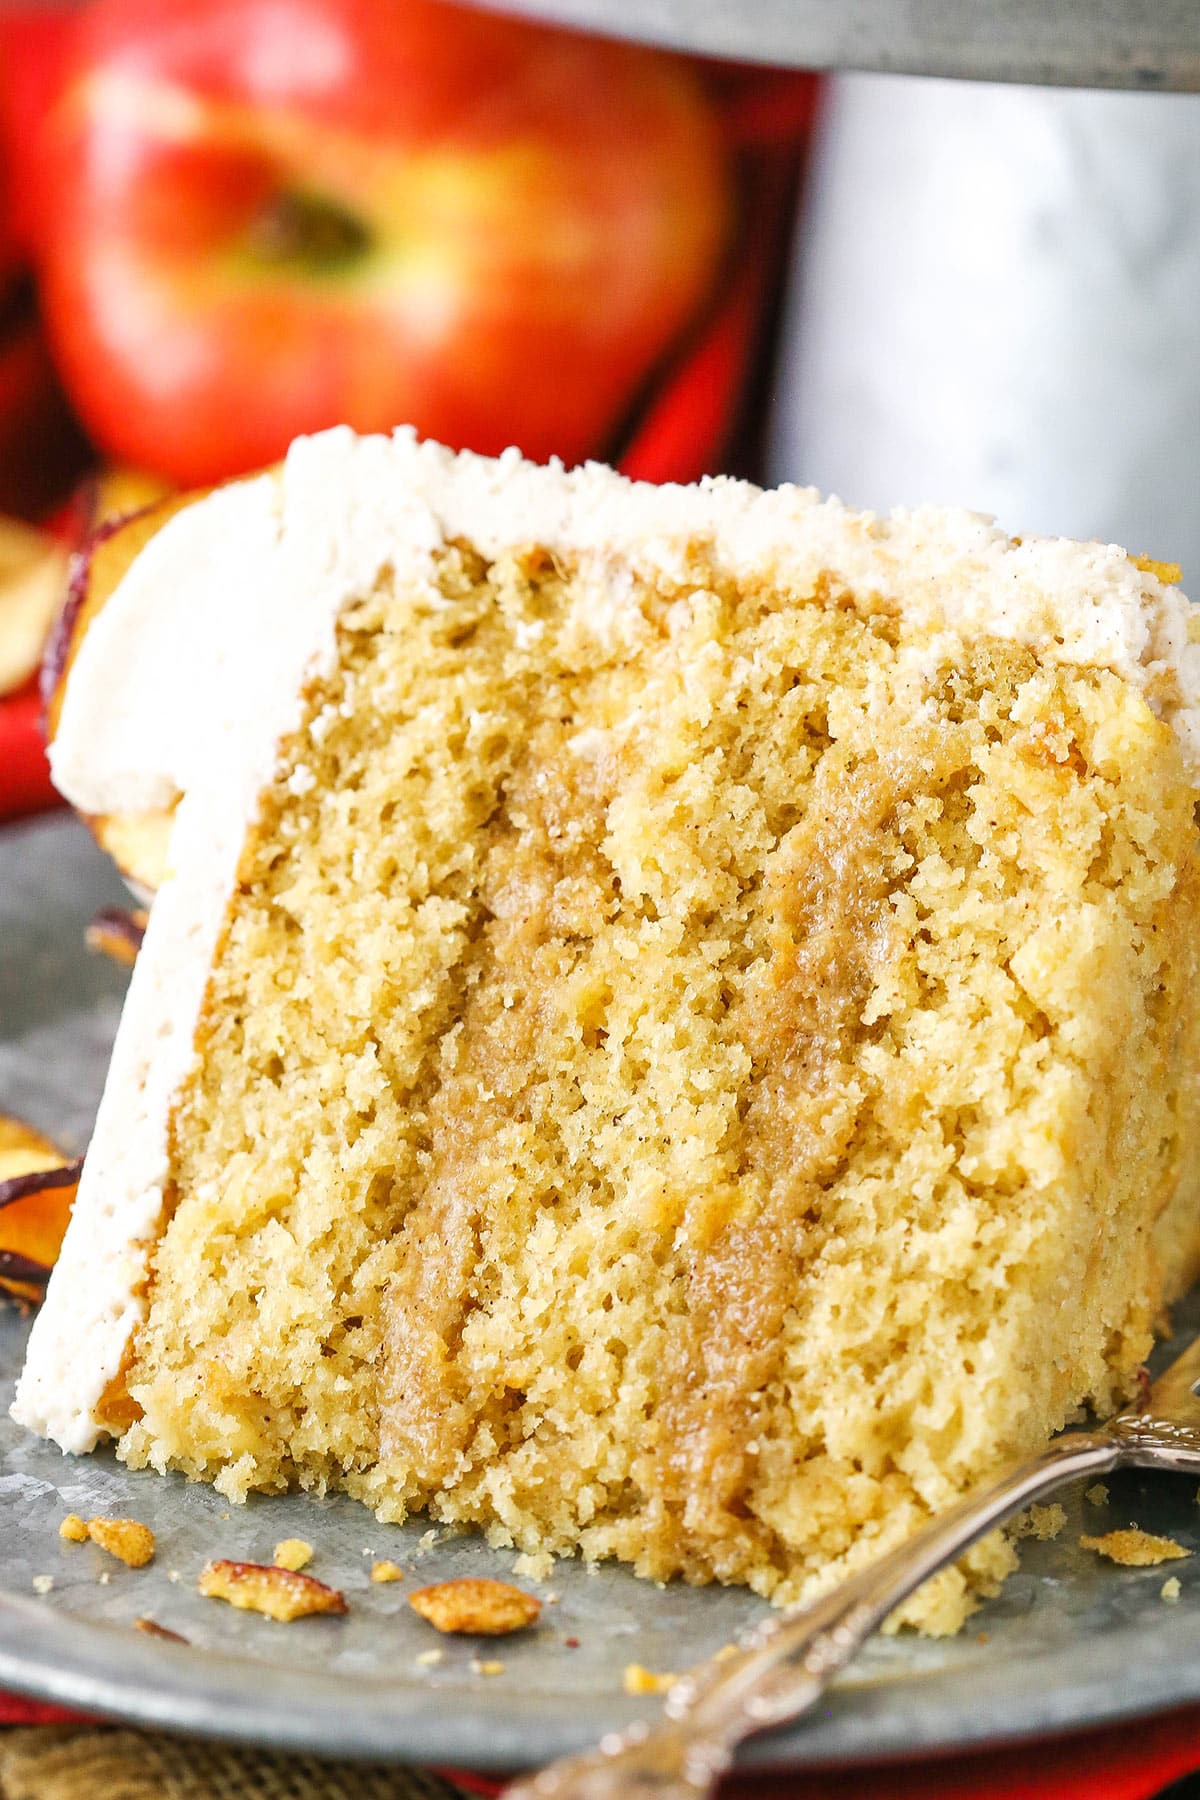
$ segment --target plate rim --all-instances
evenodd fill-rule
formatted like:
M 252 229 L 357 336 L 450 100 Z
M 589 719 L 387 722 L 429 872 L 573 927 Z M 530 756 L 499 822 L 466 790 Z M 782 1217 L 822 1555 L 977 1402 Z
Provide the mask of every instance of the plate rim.
M 473 1690 L 466 1710 L 461 1689 L 431 1681 L 298 1669 L 235 1653 L 135 1636 L 127 1627 L 56 1611 L 44 1601 L 0 1588 L 0 1690 L 93 1716 L 220 1741 L 350 1761 L 454 1766 L 473 1772 L 507 1774 L 531 1767 L 528 1745 L 536 1744 L 536 1764 L 595 1743 L 603 1732 L 658 1715 L 658 1706 L 605 1693 L 588 1705 L 569 1695 L 525 1693 L 520 1709 L 504 1690 Z M 1086 1670 L 1074 1682 L 1037 1682 L 1037 1665 L 1056 1660 L 1053 1647 L 988 1670 L 988 1700 L 979 1705 L 977 1665 L 938 1673 L 936 1693 L 923 1695 L 910 1677 L 834 1687 L 817 1714 L 748 1745 L 738 1765 L 773 1770 L 851 1767 L 973 1752 L 1084 1732 L 1166 1712 L 1200 1699 L 1200 1615 L 1178 1614 L 1163 1620 L 1155 1657 L 1146 1659 L 1144 1630 L 1128 1625 L 1097 1638 Z M 337 1621 L 319 1620 L 314 1625 L 336 1630 Z M 1132 1659 L 1128 1637 L 1138 1639 Z

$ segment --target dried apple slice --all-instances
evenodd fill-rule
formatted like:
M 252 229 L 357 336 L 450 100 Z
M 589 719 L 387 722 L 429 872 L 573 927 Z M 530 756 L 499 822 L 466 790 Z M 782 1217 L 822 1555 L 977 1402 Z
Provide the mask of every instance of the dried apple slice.
M 167 811 L 158 813 L 99 815 L 85 819 L 101 848 L 110 856 L 127 883 L 140 900 L 149 905 L 166 876 L 168 845 L 173 812 Z
M 135 1619 L 134 1624 L 135 1630 L 158 1639 L 188 1646 L 190 1640 L 184 1636 L 159 1624 L 151 1618 L 142 1616 Z
M 198 1578 L 198 1590 L 203 1596 L 223 1600 L 240 1609 L 256 1611 L 279 1622 L 289 1622 L 304 1616 L 321 1613 L 344 1614 L 348 1610 L 343 1593 L 310 1576 L 279 1566 L 220 1559 L 206 1565 Z
M 483 1577 L 468 1577 L 449 1580 L 418 1589 L 409 1595 L 409 1606 L 442 1633 L 499 1636 L 525 1629 L 535 1623 L 541 1611 L 541 1601 L 510 1584 Z
M 78 650 L 90 626 L 144 546 L 178 510 L 199 496 L 191 494 L 160 499 L 124 516 L 100 520 L 88 542 L 72 557 L 66 601 L 47 645 L 42 667 L 42 689 L 48 742 L 56 735 L 63 694 Z M 149 814 L 102 815 L 86 818 L 95 838 L 141 897 L 150 898 L 164 877 L 171 812 L 157 812 Z
M 39 1304 L 66 1231 L 82 1164 L 66 1158 L 57 1146 L 24 1122 L 0 1115 L 0 1294 L 25 1307 Z
M 139 951 L 148 920 L 148 913 L 143 909 L 132 910 L 114 908 L 101 910 L 86 927 L 85 940 L 88 948 L 95 953 L 105 955 L 123 966 L 132 967 Z
M 23 687 L 38 668 L 51 627 L 63 601 L 67 583 L 67 556 L 56 542 L 31 526 L 0 516 L 0 698 Z
M 91 502 L 91 526 L 93 530 L 108 522 L 122 520 L 172 497 L 177 491 L 174 486 L 155 473 L 141 468 L 118 464 L 104 466 L 93 479 Z

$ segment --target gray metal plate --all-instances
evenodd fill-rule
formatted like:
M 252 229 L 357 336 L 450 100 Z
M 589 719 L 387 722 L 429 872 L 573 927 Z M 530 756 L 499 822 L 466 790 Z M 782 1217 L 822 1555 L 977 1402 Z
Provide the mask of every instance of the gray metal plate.
M 655 1706 L 623 1697 L 622 1670 L 632 1660 L 663 1672 L 710 1654 L 761 1610 L 742 1592 L 655 1587 L 618 1570 L 559 1563 L 548 1582 L 521 1583 L 549 1600 L 536 1633 L 484 1645 L 441 1639 L 408 1609 L 407 1588 L 465 1572 L 511 1577 L 513 1558 L 468 1535 L 427 1540 L 423 1524 L 386 1528 L 347 1499 L 257 1498 L 237 1509 L 207 1488 L 124 1470 L 107 1453 L 75 1461 L 18 1430 L 6 1416 L 26 1328 L 10 1311 L 0 1315 L 0 1686 L 104 1714 L 196 1733 L 334 1754 L 508 1770 L 577 1746 Z M 1056 1543 L 1027 1545 L 1021 1571 L 956 1640 L 941 1644 L 907 1637 L 876 1642 L 811 1722 L 758 1744 L 756 1760 L 793 1764 L 856 1760 L 990 1742 L 1107 1720 L 1200 1697 L 1200 1557 L 1145 1571 L 1121 1571 L 1078 1549 L 1077 1536 L 1135 1522 L 1200 1550 L 1200 1514 L 1194 1482 L 1179 1477 L 1113 1479 L 1108 1504 L 1098 1508 L 1067 1491 L 1068 1526 Z M 121 972 L 83 950 L 82 928 L 98 906 L 121 902 L 121 889 L 79 825 L 61 817 L 0 830 L 0 1111 L 17 1111 L 76 1147 L 84 1145 L 124 984 Z M 278 1538 L 299 1535 L 315 1545 L 314 1573 L 344 1589 L 351 1609 L 345 1619 L 313 1618 L 282 1626 L 198 1597 L 194 1577 L 212 1555 L 267 1560 Z M 156 1531 L 160 1551 L 147 1570 L 129 1571 L 94 1547 L 61 1542 L 57 1524 L 67 1511 L 139 1517 Z M 405 1585 L 371 1585 L 370 1562 L 386 1555 L 412 1571 Z M 186 1635 L 190 1647 L 174 1646 L 130 1629 L 140 1615 Z M 471 1667 L 478 1655 L 503 1661 L 503 1673 L 487 1676 Z M 1160 1598 L 1168 1575 L 1183 1584 L 1177 1605 Z M 1200 1325 L 1195 1298 L 1181 1323 Z M 32 1584 L 47 1575 L 54 1587 L 41 1597 Z M 418 1660 L 433 1648 L 444 1651 L 436 1665 Z
M 879 71 L 1062 85 L 1192 90 L 1200 89 L 1200 10 L 1192 0 L 795 0 L 510 0 L 483 0 L 497 9 L 542 20 L 710 55 L 781 66 Z

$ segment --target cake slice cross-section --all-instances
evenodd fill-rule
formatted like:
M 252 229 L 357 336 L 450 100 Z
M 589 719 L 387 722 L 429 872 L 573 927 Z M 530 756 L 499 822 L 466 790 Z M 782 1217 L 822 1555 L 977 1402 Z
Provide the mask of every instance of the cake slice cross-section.
M 979 516 L 928 508 L 877 519 L 793 488 L 766 493 L 730 480 L 655 490 L 594 466 L 571 472 L 340 431 L 296 443 L 283 467 L 175 509 L 88 624 L 67 681 L 51 757 L 57 783 L 85 814 L 174 817 L 66 1247 L 31 1338 L 15 1416 L 75 1453 L 111 1437 L 125 1461 L 211 1481 L 223 1492 L 345 1489 L 389 1521 L 421 1512 L 524 1550 L 622 1559 L 648 1577 L 745 1583 L 780 1603 L 805 1598 L 893 1544 L 1000 1462 L 1130 1393 L 1163 1307 L 1200 1261 L 1199 649 L 1171 573 L 1100 544 L 1010 539 Z M 994 1536 L 909 1603 L 910 1623 L 950 1631 L 1014 1561 Z

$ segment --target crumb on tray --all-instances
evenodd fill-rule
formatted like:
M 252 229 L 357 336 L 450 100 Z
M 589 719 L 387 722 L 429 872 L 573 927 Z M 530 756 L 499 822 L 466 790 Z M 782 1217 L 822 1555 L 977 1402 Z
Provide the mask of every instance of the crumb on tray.
M 1066 1524 L 1067 1516 L 1064 1508 L 1059 1502 L 1046 1505 L 1033 1505 L 1013 1522 L 1013 1535 L 1020 1538 L 1031 1537 L 1039 1541 L 1048 1541 L 1057 1537 Z
M 87 1521 L 87 1536 L 98 1546 L 131 1568 L 142 1568 L 154 1558 L 156 1544 L 153 1532 L 141 1522 L 132 1519 L 95 1517 Z
M 288 1538 L 277 1543 L 274 1550 L 273 1561 L 274 1566 L 293 1572 L 301 1571 L 313 1558 L 313 1546 L 306 1541 L 298 1538 Z
M 623 1677 L 623 1688 L 625 1693 L 632 1696 L 653 1695 L 667 1692 L 675 1683 L 678 1678 L 674 1673 L 657 1673 L 649 1670 L 637 1663 L 631 1663 L 625 1666 Z
M 1145 1532 L 1135 1526 L 1098 1536 L 1082 1535 L 1079 1541 L 1082 1548 L 1093 1550 L 1117 1564 L 1129 1567 L 1145 1567 L 1188 1556 L 1190 1552 L 1173 1540 Z

